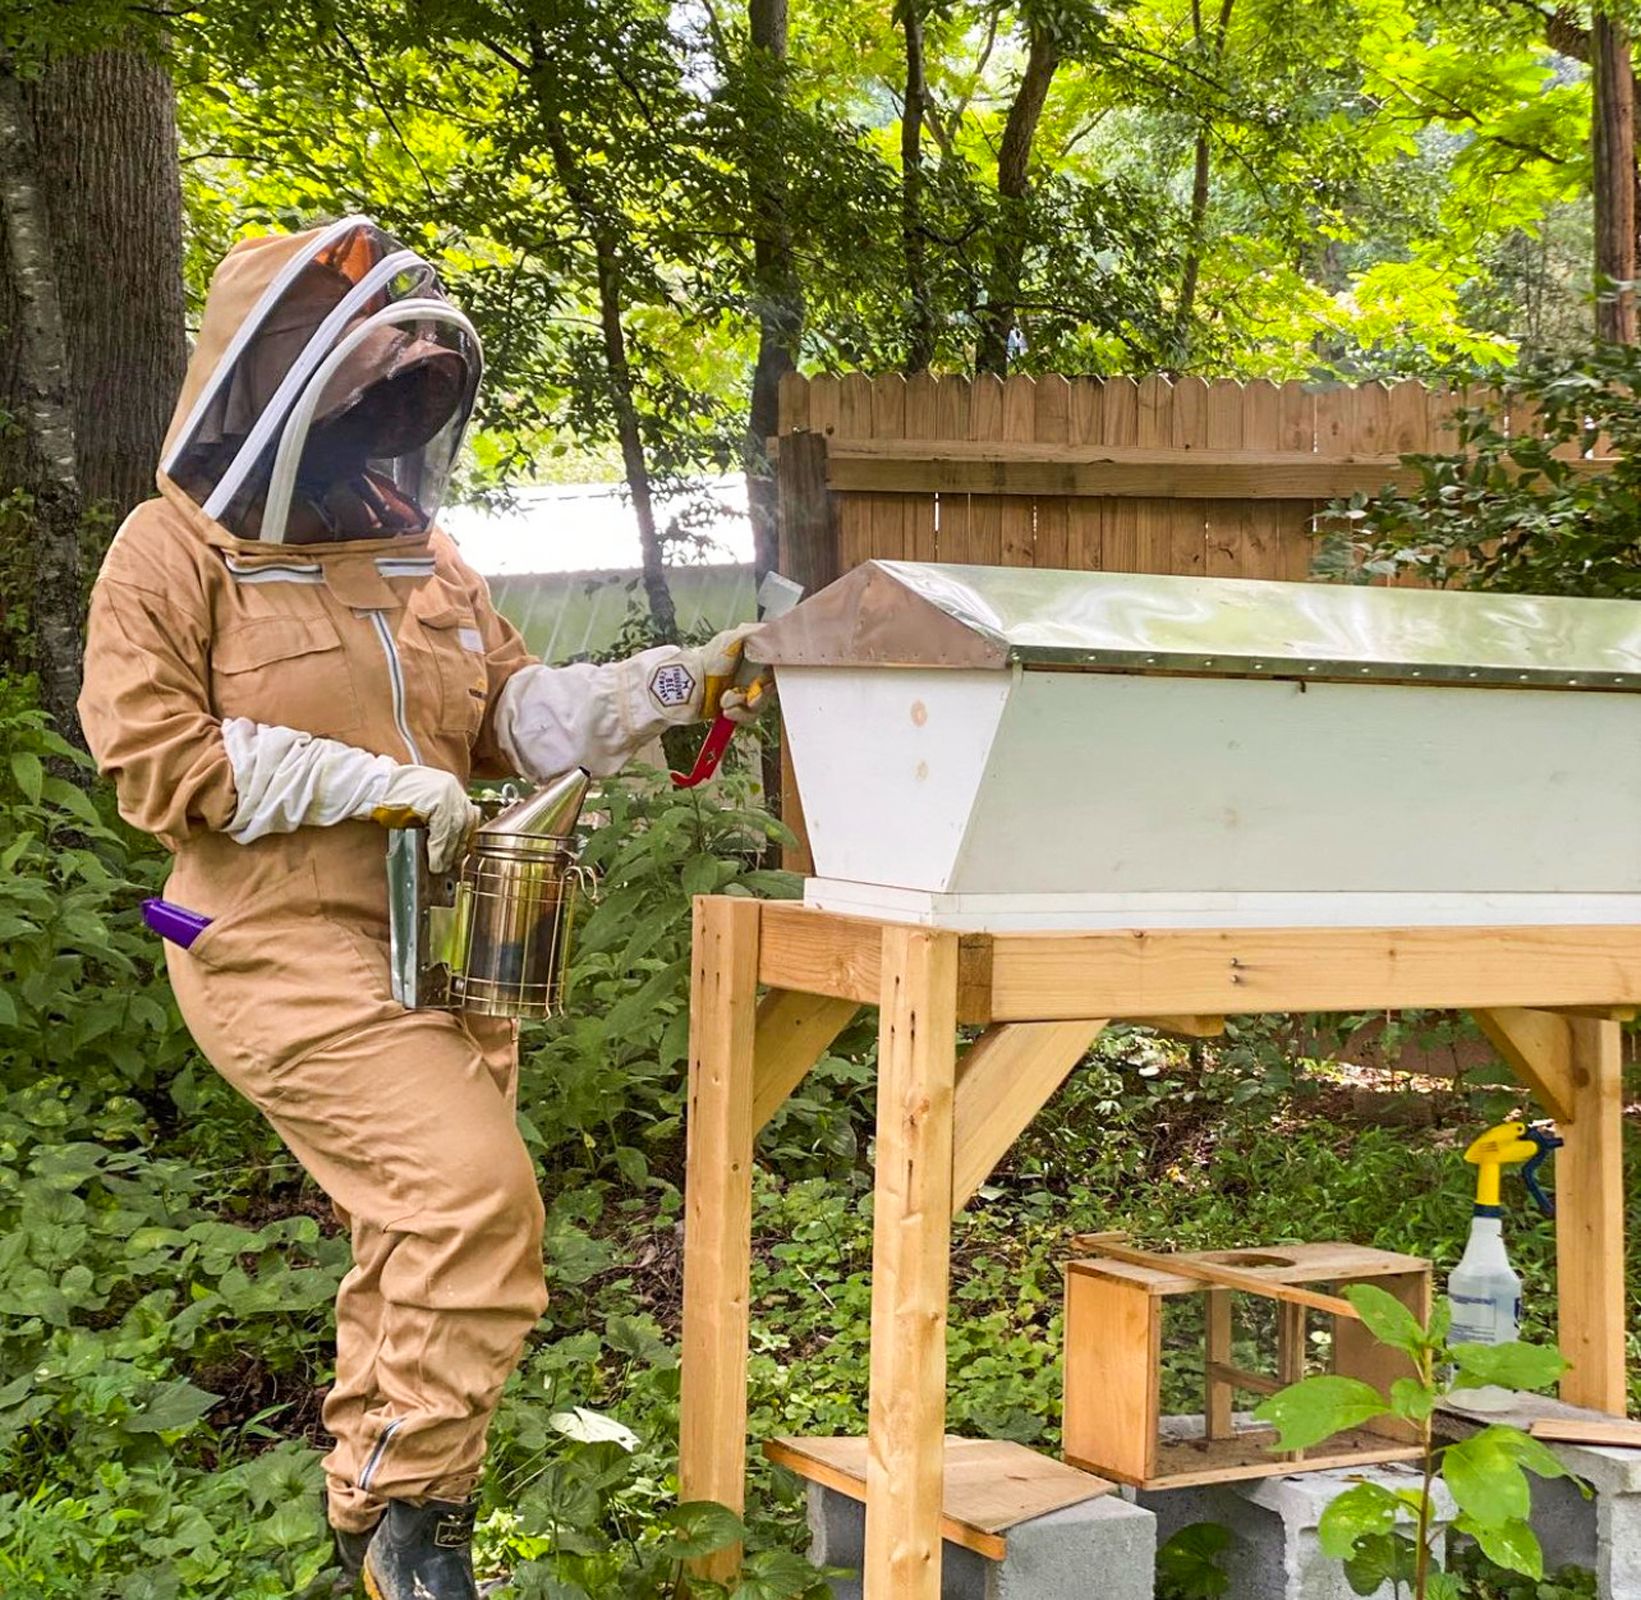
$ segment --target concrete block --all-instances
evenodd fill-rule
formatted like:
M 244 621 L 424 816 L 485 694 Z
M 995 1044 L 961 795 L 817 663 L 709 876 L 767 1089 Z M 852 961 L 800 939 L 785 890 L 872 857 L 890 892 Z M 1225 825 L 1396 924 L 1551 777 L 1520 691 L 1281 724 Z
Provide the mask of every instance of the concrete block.
M 1159 1545 L 1190 1524 L 1207 1521 L 1223 1525 L 1233 1536 L 1223 1559 L 1231 1581 L 1225 1600 L 1356 1600 L 1339 1561 L 1323 1554 L 1316 1534 L 1320 1518 L 1331 1501 L 1359 1480 L 1371 1479 L 1393 1490 L 1418 1486 L 1418 1474 L 1408 1468 L 1392 1465 L 1139 1492 L 1139 1502 L 1157 1513 Z M 1438 1511 L 1445 1520 L 1454 1510 L 1438 1485 Z M 1388 1585 L 1380 1592 L 1384 1600 L 1392 1600 Z
M 947 1541 L 943 1547 L 941 1600 L 1153 1600 L 1156 1541 L 1156 1517 L 1117 1495 L 1105 1495 L 1015 1525 L 1007 1531 L 1007 1556 L 997 1563 Z M 808 1514 L 811 1537 L 810 1559 L 818 1565 L 846 1569 L 853 1575 L 832 1581 L 833 1600 L 862 1600 L 861 1568 L 864 1560 L 865 1509 L 857 1500 L 812 1482 L 808 1488 Z

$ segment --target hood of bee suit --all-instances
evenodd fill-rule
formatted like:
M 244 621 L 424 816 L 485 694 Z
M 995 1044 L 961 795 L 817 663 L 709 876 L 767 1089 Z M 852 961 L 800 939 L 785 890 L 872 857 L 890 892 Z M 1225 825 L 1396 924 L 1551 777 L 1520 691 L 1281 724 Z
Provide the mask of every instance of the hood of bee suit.
M 230 251 L 213 275 L 192 357 L 165 443 L 160 472 L 161 490 L 182 495 L 231 537 L 270 543 L 312 543 L 423 536 L 436 517 L 468 422 L 482 369 L 479 341 L 469 322 L 446 298 L 431 265 L 365 218 L 354 217 L 303 233 L 243 240 Z

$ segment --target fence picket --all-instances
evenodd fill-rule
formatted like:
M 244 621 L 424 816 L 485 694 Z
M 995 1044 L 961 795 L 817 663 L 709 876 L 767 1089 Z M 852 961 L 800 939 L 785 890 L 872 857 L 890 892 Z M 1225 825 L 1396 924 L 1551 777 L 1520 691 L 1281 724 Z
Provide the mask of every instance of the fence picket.
M 1101 570 L 1105 564 L 1102 543 L 1102 527 L 1109 502 L 1087 497 L 1078 497 L 1067 502 L 1066 550 L 1063 565 L 1071 570 Z M 1089 445 L 1101 442 L 1106 385 L 1097 379 L 1081 378 L 1070 385 L 1067 426 L 1067 442 L 1076 445 Z
M 874 554 L 876 496 L 857 494 L 839 496 L 838 522 L 841 570 L 848 571 Z M 862 373 L 850 372 L 841 378 L 835 439 L 870 439 L 874 433 L 873 399 L 875 386 L 871 378 Z
M 1136 570 L 1143 572 L 1175 572 L 1172 539 L 1174 501 L 1167 499 L 1136 499 Z M 1141 446 L 1161 447 L 1173 444 L 1172 427 L 1173 386 L 1165 377 L 1153 375 L 1140 380 L 1138 387 L 1137 443 Z
M 1266 572 L 1249 569 L 1244 563 L 1249 542 L 1245 535 L 1249 520 L 1247 503 L 1234 501 L 1216 501 L 1203 503 L 1204 549 L 1203 571 L 1210 576 L 1264 577 Z M 1241 449 L 1249 442 L 1245 437 L 1249 399 L 1241 385 L 1231 380 L 1214 383 L 1206 392 L 1203 443 L 1212 449 Z
M 971 496 L 964 494 L 942 494 L 937 498 L 936 551 L 941 562 L 962 563 L 971 561 Z M 950 440 L 964 440 L 970 438 L 971 384 L 964 378 L 949 377 L 937 380 L 935 396 L 938 437 Z
M 1035 505 L 1031 498 L 1017 494 L 1000 497 L 1000 544 L 1002 565 L 1032 566 L 1035 559 Z M 1034 439 L 1036 424 L 1036 382 L 1030 376 L 1014 376 L 1006 379 L 1002 386 L 1001 440 L 1014 443 L 1031 443 Z
M 925 562 L 937 559 L 936 531 L 939 512 L 938 498 L 933 495 L 909 495 L 900 497 L 902 504 L 901 553 L 908 559 Z M 936 439 L 940 437 L 937 380 L 926 370 L 905 379 L 904 434 L 909 439 Z
M 1187 576 L 1200 576 L 1206 571 L 1208 508 L 1203 501 L 1177 498 L 1170 501 L 1168 567 L 1151 569 Z M 1209 446 L 1211 387 L 1199 377 L 1182 377 L 1173 384 L 1170 443 L 1184 452 L 1197 451 Z
M 1002 516 L 1001 497 L 993 495 L 970 496 L 968 560 L 975 564 L 1002 565 Z M 970 386 L 969 438 L 976 441 L 995 442 L 1001 440 L 1003 429 L 1003 382 L 994 375 L 982 374 L 973 379 Z
M 1102 555 L 1107 571 L 1141 571 L 1139 535 L 1139 502 L 1124 498 L 1112 498 L 1102 502 Z M 1100 443 L 1114 447 L 1131 446 L 1139 444 L 1139 387 L 1134 379 L 1125 376 L 1105 380 L 1102 397 Z
M 1047 497 L 1036 500 L 1033 563 L 1040 567 L 1062 569 L 1068 564 L 1070 514 L 1071 502 L 1064 498 Z M 1047 375 L 1036 379 L 1035 397 L 1034 438 L 1038 443 L 1062 445 L 1070 442 L 1071 384 L 1061 375 Z

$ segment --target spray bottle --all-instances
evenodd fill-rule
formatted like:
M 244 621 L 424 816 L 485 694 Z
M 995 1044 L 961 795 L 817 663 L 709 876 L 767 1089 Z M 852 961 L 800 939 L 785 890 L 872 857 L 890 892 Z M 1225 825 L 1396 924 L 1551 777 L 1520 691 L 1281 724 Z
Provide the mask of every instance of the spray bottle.
M 1478 1168 L 1476 1194 L 1470 1233 L 1463 1255 L 1447 1281 L 1453 1313 L 1450 1341 L 1493 1345 L 1512 1342 L 1518 1337 L 1521 1309 L 1521 1280 L 1509 1263 L 1502 1236 L 1501 1169 L 1522 1162 L 1521 1176 L 1534 1202 L 1546 1216 L 1554 1216 L 1554 1202 L 1538 1183 L 1538 1170 L 1551 1151 L 1563 1143 L 1550 1127 L 1517 1120 L 1495 1126 L 1475 1140 L 1465 1152 L 1465 1160 Z M 1467 1390 L 1465 1401 L 1479 1409 L 1496 1409 L 1510 1400 L 1507 1391 Z

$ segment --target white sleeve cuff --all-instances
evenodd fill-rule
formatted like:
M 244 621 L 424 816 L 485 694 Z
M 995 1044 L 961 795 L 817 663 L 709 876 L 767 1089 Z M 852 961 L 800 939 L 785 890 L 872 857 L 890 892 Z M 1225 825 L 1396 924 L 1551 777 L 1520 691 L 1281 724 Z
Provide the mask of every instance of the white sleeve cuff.
M 613 774 L 665 727 L 698 721 L 705 688 L 697 651 L 662 645 L 619 663 L 526 666 L 510 677 L 499 693 L 493 722 L 498 744 L 515 771 L 537 783 L 580 765 L 598 777 Z

